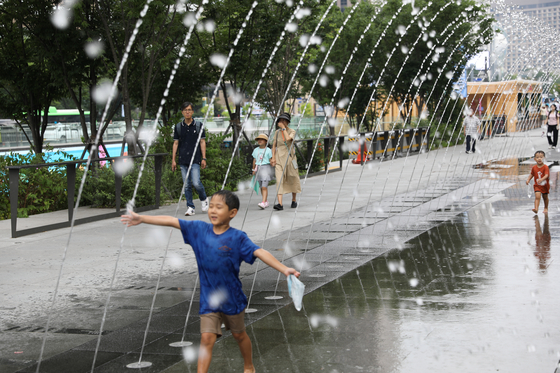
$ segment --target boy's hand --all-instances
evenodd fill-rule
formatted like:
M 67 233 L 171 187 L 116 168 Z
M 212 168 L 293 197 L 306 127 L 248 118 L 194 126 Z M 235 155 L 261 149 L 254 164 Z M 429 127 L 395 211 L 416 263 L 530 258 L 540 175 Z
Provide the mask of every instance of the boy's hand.
M 529 185 L 530 181 L 530 179 L 526 181 L 526 185 Z
M 293 268 L 286 268 L 286 271 L 285 269 L 284 273 L 286 277 L 292 274 L 296 276 L 296 278 L 298 278 L 300 277 L 300 273 Z
M 128 227 L 136 225 L 141 224 L 141 216 L 138 214 L 132 211 L 131 211 L 126 215 L 121 215 L 121 222 L 127 226 Z

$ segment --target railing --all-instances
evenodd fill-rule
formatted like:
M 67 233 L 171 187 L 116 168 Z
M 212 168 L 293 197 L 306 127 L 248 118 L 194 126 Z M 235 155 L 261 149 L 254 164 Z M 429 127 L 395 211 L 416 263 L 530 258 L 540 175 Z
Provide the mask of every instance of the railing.
M 363 164 L 367 159 L 386 158 L 389 154 L 393 157 L 398 157 L 401 153 L 420 152 L 422 148 L 429 150 L 429 129 L 424 127 L 412 129 L 399 129 L 391 131 L 380 131 L 372 133 L 360 133 L 360 137 L 349 138 L 349 141 L 360 141 L 359 151 L 350 152 L 351 155 L 357 155 L 360 164 Z
M 10 201 L 11 221 L 11 233 L 13 238 L 55 229 L 70 227 L 73 219 L 74 209 L 74 200 L 76 180 L 76 167 L 80 164 L 86 163 L 87 159 L 77 160 L 54 163 L 8 166 L 9 174 Z M 18 231 L 17 226 L 18 195 L 20 176 L 20 169 L 33 168 L 58 167 L 56 166 L 66 166 L 68 203 L 68 221 L 40 226 Z M 121 199 L 122 177 L 119 173 L 115 172 L 115 194 L 116 212 L 103 214 L 77 219 L 74 220 L 74 225 L 77 225 L 100 220 L 120 216 L 120 211 Z M 148 157 L 154 157 L 155 189 L 155 204 L 136 208 L 136 211 L 145 211 L 159 208 L 163 158 L 168 153 L 160 153 L 156 154 L 149 154 Z M 129 159 L 142 158 L 143 154 L 138 156 L 122 157 L 114 157 L 98 159 L 93 159 L 92 163 L 96 162 L 111 161 L 124 158 Z
M 323 140 L 324 152 L 324 173 L 328 170 L 330 155 L 330 140 L 338 139 L 337 146 L 339 154 L 339 168 L 334 169 L 329 171 L 334 171 L 341 170 L 343 166 L 343 154 L 344 156 L 343 145 L 345 140 L 345 136 L 328 136 L 319 138 L 319 140 Z M 304 140 L 296 140 L 296 149 L 300 154 L 306 161 L 305 169 L 310 168 L 312 159 L 311 158 L 314 147 L 314 141 L 317 141 L 317 139 L 308 139 Z M 307 143 L 305 156 L 302 154 L 297 146 L 297 142 L 305 142 Z

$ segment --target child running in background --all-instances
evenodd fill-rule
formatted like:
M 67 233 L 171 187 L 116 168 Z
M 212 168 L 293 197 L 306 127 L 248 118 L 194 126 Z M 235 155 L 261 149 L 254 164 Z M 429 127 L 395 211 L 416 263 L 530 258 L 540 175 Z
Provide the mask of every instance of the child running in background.
M 527 186 L 534 177 L 534 185 L 535 199 L 533 212 L 537 215 L 538 211 L 541 197 L 541 194 L 544 201 L 544 208 L 543 213 L 548 213 L 548 209 L 549 201 L 548 196 L 550 187 L 549 180 L 549 170 L 548 165 L 544 164 L 545 154 L 544 152 L 539 150 L 535 152 L 534 159 L 537 164 L 532 167 L 531 172 L 528 179 L 526 180 Z
M 259 183 L 261 187 L 262 201 L 258 205 L 262 210 L 269 206 L 267 201 L 268 193 L 268 185 L 272 178 L 274 170 L 270 164 L 270 160 L 272 157 L 272 153 L 271 149 L 267 147 L 268 137 L 266 134 L 261 134 L 255 139 L 260 147 L 254 149 L 252 154 L 253 158 L 253 175 L 256 175 L 256 179 Z
M 191 245 L 197 260 L 200 282 L 200 324 L 201 338 L 198 361 L 198 373 L 207 373 L 212 357 L 213 347 L 218 337 L 222 335 L 221 326 L 224 322 L 226 330 L 230 330 L 238 343 L 244 362 L 244 373 L 254 373 L 255 369 L 252 362 L 252 345 L 245 329 L 244 316 L 248 301 L 242 290 L 242 284 L 239 278 L 240 265 L 243 261 L 251 264 L 258 258 L 268 265 L 287 276 L 293 273 L 297 278 L 301 274 L 292 268 L 288 268 L 267 251 L 254 244 L 243 231 L 230 227 L 230 221 L 237 215 L 240 203 L 238 197 L 230 191 L 222 190 L 213 195 L 210 200 L 208 214 L 211 223 L 193 220 L 182 220 L 169 216 L 155 216 L 141 215 L 131 212 L 121 217 L 121 221 L 129 227 L 143 223 L 148 224 L 173 227 L 181 230 L 185 244 Z

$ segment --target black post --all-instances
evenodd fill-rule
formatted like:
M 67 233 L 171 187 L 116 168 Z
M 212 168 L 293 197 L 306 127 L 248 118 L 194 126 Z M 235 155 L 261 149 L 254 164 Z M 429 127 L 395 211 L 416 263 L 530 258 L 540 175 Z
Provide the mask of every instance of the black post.
M 155 202 L 156 208 L 159 208 L 160 202 L 160 194 L 161 184 L 162 172 L 163 156 L 161 155 L 156 155 L 155 158 L 155 194 L 156 192 L 155 198 Z
M 15 169 L 9 168 L 9 180 L 10 194 L 11 228 L 12 238 L 16 238 L 17 224 L 17 209 L 18 199 L 19 177 L 19 169 Z
M 328 162 L 329 158 L 328 156 L 330 152 L 330 140 L 329 138 L 325 138 L 323 139 L 324 145 L 324 161 L 325 165 L 324 168 L 326 172 L 328 169 Z
M 366 152 L 367 147 L 366 146 L 366 138 L 365 133 L 361 133 L 363 134 L 360 134 L 360 143 L 361 143 L 359 148 L 360 154 L 360 164 L 362 167 L 365 162 L 364 157 L 365 159 L 366 154 L 363 153 Z
M 76 168 L 76 164 L 66 164 L 67 182 L 67 194 L 68 202 L 67 200 L 68 212 L 68 221 L 71 222 L 73 218 L 74 199 L 75 191 Z
M 307 169 L 310 169 L 311 167 L 311 151 L 313 147 L 313 140 L 307 140 L 306 153 Z
M 116 208 L 116 212 L 120 212 L 121 197 L 122 183 L 122 177 L 119 173 L 115 172 L 115 194 Z M 125 160 L 128 161 L 133 162 L 133 159 L 129 159 Z
M 343 145 L 342 147 L 344 140 L 344 136 L 340 136 L 339 139 L 338 149 L 339 151 L 339 160 L 340 168 L 344 167 L 343 166 L 343 149 L 342 151 Z

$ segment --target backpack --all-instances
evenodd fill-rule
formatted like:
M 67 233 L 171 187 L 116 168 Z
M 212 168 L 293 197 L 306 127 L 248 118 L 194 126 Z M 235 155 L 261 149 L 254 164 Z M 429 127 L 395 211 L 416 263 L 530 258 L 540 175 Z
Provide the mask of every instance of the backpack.
M 201 132 L 200 131 L 203 126 L 204 125 L 200 122 L 193 119 L 194 122 L 196 127 L 197 132 Z M 181 121 L 175 125 L 175 130 L 179 135 L 180 138 L 181 130 L 181 125 L 183 122 L 183 120 Z

